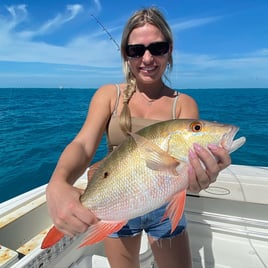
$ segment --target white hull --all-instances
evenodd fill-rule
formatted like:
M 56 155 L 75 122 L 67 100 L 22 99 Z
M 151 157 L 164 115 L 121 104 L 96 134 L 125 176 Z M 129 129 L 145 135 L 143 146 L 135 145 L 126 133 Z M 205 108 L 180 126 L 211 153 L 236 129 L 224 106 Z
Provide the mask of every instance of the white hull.
M 212 184 L 207 191 L 203 191 L 197 195 L 188 194 L 185 210 L 187 218 L 194 268 L 227 267 L 240 268 L 251 268 L 268 267 L 268 168 L 232 165 L 220 174 L 216 183 Z M 15 268 L 28 267 L 34 268 L 45 267 L 69 267 L 74 268 L 83 267 L 104 268 L 109 266 L 104 254 L 102 243 L 89 247 L 76 249 L 83 236 L 73 239 L 65 238 L 59 243 L 50 249 L 40 250 L 40 243 L 51 225 L 51 221 L 47 213 L 44 185 L 1 204 L 0 209 L 0 268 L 11 267 Z M 144 234 L 140 255 L 141 267 L 149 268 L 153 262 L 153 257 L 145 235 Z M 82 176 L 77 182 L 78 186 L 84 187 L 86 183 L 86 176 Z

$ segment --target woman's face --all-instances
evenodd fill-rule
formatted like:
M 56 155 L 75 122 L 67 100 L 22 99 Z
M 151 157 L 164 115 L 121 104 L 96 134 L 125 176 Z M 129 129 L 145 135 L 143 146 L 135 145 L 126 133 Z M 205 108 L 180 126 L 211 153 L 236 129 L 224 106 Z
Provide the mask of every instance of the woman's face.
M 165 71 L 171 51 L 170 47 L 168 53 L 160 56 L 153 56 L 147 48 L 143 56 L 136 58 L 129 58 L 128 61 L 130 69 L 136 78 L 137 82 L 144 83 L 148 84 L 156 82 L 161 80 L 162 76 Z M 141 44 L 146 47 L 150 45 L 151 43 L 160 42 L 166 41 L 163 35 L 159 29 L 153 25 L 149 24 L 145 24 L 144 26 L 136 28 L 131 32 L 129 36 L 128 45 L 132 45 Z

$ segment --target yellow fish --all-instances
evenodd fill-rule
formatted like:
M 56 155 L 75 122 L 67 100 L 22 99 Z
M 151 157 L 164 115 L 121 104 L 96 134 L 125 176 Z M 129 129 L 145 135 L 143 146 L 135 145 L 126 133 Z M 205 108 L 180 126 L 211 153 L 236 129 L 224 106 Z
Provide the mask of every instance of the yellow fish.
M 169 217 L 172 224 L 171 233 L 175 228 L 183 214 L 188 184 L 188 155 L 195 142 L 205 147 L 209 144 L 220 145 L 231 153 L 243 145 L 245 141 L 245 137 L 233 140 L 239 128 L 233 125 L 223 124 L 201 120 L 177 119 L 157 123 L 130 135 L 127 139 L 102 161 L 92 176 L 85 191 L 81 197 L 82 204 L 93 212 L 99 220 L 96 224 L 90 226 L 87 232 L 87 236 L 80 246 L 90 245 L 99 242 L 112 233 L 119 230 L 131 219 L 141 216 L 168 203 L 164 217 Z M 61 239 L 64 235 L 53 226 L 44 239 L 41 248 L 46 248 L 51 246 Z

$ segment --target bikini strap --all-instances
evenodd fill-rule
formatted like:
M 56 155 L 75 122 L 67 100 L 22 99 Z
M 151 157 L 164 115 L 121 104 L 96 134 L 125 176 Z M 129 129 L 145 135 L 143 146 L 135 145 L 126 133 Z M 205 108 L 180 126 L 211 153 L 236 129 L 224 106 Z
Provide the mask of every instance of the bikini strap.
M 172 119 L 176 119 L 176 107 L 177 101 L 180 95 L 180 92 L 178 91 L 176 91 L 177 94 L 173 102 L 172 115 Z
M 111 114 L 116 115 L 117 111 L 118 104 L 119 102 L 120 95 L 121 91 L 120 93 L 120 88 L 118 84 L 115 84 L 117 91 L 117 96 L 113 112 L 113 113 Z

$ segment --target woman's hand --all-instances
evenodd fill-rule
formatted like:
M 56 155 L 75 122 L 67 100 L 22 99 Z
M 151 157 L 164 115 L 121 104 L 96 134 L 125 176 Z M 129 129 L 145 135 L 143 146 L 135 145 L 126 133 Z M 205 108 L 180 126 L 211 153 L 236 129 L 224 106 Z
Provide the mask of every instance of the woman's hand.
M 88 229 L 88 227 L 98 221 L 96 217 L 86 208 L 81 204 L 80 199 L 81 194 L 82 195 L 83 191 L 67 183 L 68 182 L 56 181 L 54 180 L 49 183 L 46 191 L 48 210 L 50 216 L 56 228 L 65 234 L 71 236 L 71 237 L 84 232 Z
M 188 189 L 192 192 L 198 192 L 202 190 L 207 188 L 211 183 L 215 182 L 218 175 L 220 171 L 224 169 L 231 164 L 231 159 L 229 153 L 224 149 L 218 146 L 212 145 L 208 146 L 209 151 L 197 144 L 194 144 L 194 150 L 190 150 L 189 156 L 189 160 L 190 164 L 188 172 L 189 178 L 189 185 Z

